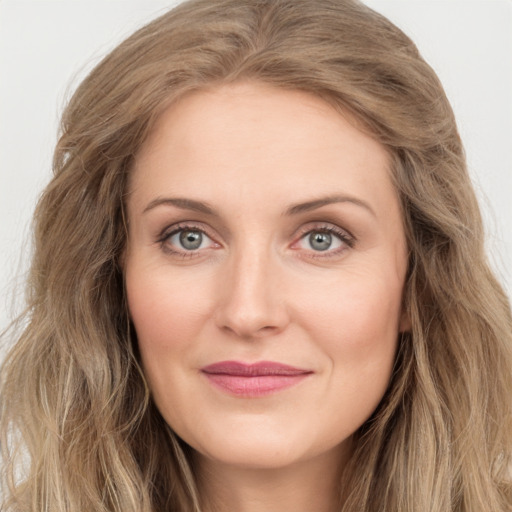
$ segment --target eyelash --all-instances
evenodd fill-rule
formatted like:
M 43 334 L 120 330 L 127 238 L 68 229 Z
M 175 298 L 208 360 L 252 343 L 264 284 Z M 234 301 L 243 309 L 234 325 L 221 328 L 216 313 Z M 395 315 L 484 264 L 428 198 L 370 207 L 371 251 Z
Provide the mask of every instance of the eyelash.
M 327 259 L 325 258 L 335 257 L 349 248 L 353 248 L 356 242 L 356 238 L 349 232 L 331 224 L 322 223 L 315 225 L 308 225 L 300 229 L 296 236 L 296 240 L 292 245 L 297 244 L 312 233 L 325 233 L 334 235 L 342 242 L 342 246 L 334 250 L 318 251 L 309 251 L 308 257 Z M 205 235 L 215 243 L 219 245 L 203 226 L 200 226 L 193 223 L 180 223 L 162 231 L 157 240 L 162 250 L 170 255 L 180 257 L 184 259 L 188 258 L 192 258 L 198 255 L 198 251 L 188 250 L 176 250 L 172 248 L 168 242 L 172 236 L 184 231 L 196 231 Z
M 168 242 L 172 236 L 184 231 L 194 231 L 199 232 L 205 235 L 214 242 L 214 238 L 208 234 L 207 230 L 202 226 L 191 223 L 181 223 L 165 228 L 158 238 L 157 242 L 165 253 L 185 259 L 197 256 L 197 251 L 176 250 L 172 248 Z
M 355 237 L 347 231 L 340 228 L 332 224 L 320 223 L 316 224 L 312 223 L 305 226 L 299 230 L 297 240 L 293 245 L 297 244 L 309 235 L 313 233 L 326 233 L 336 236 L 342 243 L 341 247 L 333 250 L 319 251 L 309 251 L 308 258 L 325 259 L 337 257 L 342 253 L 348 249 L 352 249 L 355 245 L 356 241 Z

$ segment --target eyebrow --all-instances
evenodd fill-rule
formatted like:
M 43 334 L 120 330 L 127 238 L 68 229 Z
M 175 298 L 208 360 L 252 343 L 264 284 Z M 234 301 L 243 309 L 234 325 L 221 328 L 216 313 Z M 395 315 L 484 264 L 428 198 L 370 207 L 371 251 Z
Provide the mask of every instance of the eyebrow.
M 374 216 L 376 216 L 375 212 L 369 204 L 355 197 L 343 195 L 334 195 L 294 204 L 287 208 L 284 213 L 285 216 L 292 216 L 311 211 L 331 204 L 342 203 L 352 203 L 365 209 Z M 187 198 L 171 198 L 159 197 L 150 202 L 143 211 L 143 214 L 161 205 L 167 205 L 176 207 L 180 209 L 193 211 L 209 215 L 217 215 L 214 209 L 205 202 L 195 200 Z
M 159 206 L 163 205 L 167 205 L 174 206 L 181 209 L 194 211 L 210 215 L 215 215 L 214 210 L 206 203 L 199 201 L 186 198 L 156 198 L 147 205 L 143 212 L 143 214 Z
M 295 215 L 317 209 L 327 205 L 339 203 L 352 203 L 365 209 L 374 216 L 376 216 L 376 214 L 372 207 L 366 202 L 355 197 L 343 195 L 335 195 L 295 204 L 286 209 L 285 215 Z

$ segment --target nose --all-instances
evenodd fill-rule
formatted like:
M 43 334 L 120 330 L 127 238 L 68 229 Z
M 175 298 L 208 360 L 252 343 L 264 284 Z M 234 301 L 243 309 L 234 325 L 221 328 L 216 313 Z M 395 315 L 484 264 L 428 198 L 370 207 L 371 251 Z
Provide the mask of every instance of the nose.
M 283 331 L 289 323 L 289 319 L 279 262 L 273 260 L 272 255 L 264 251 L 251 250 L 247 248 L 242 254 L 233 254 L 225 270 L 218 299 L 215 320 L 219 328 L 245 339 L 257 338 L 274 335 Z

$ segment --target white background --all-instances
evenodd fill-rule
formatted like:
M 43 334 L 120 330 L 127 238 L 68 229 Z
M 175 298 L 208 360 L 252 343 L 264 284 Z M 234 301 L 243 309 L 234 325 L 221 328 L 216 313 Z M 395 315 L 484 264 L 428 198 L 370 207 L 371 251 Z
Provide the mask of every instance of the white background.
M 168 0 L 0 0 L 0 332 L 20 307 L 20 297 L 30 249 L 30 219 L 37 198 L 50 176 L 50 165 L 60 112 L 72 90 L 99 59 L 135 29 L 176 3 Z M 511 295 L 512 288 L 512 0 L 366 0 L 368 4 L 388 17 L 412 37 L 426 59 L 439 74 L 454 108 L 466 147 L 469 165 L 483 208 L 488 231 L 488 251 L 495 269 Z

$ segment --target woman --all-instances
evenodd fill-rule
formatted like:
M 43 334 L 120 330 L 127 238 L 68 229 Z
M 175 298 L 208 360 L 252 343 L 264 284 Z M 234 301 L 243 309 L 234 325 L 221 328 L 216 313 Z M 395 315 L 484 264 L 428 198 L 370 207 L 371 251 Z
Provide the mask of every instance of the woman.
M 105 58 L 80 86 L 65 111 L 54 164 L 55 173 L 38 206 L 26 325 L 3 368 L 2 442 L 9 488 L 4 509 L 29 511 L 300 510 L 335 511 L 505 511 L 511 508 L 511 307 L 485 262 L 481 221 L 452 112 L 436 76 L 407 37 L 382 17 L 355 1 L 277 0 L 273 1 L 197 0 L 185 3 L 140 30 Z

